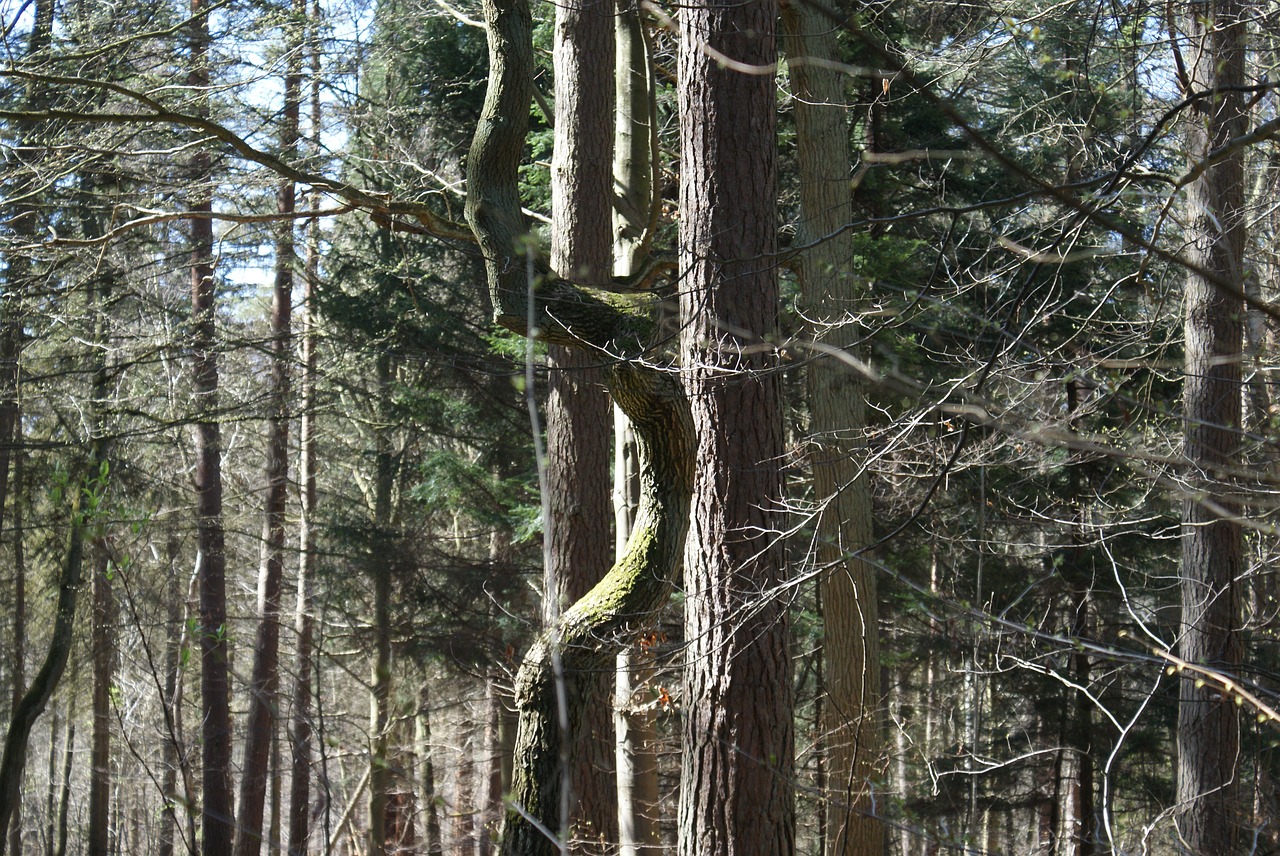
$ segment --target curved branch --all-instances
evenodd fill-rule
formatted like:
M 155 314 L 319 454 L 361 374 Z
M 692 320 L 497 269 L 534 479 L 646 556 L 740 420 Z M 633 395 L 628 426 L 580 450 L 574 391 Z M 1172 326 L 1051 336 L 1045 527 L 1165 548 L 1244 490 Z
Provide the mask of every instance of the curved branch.
M 558 848 L 545 832 L 558 829 L 562 750 L 558 711 L 562 679 L 572 740 L 600 669 L 612 669 L 615 653 L 641 629 L 666 598 L 680 566 L 692 496 L 694 441 L 689 405 L 675 376 L 642 360 L 657 331 L 662 294 L 589 289 L 556 277 L 539 263 L 519 201 L 517 171 L 524 149 L 532 91 L 531 17 L 527 0 L 485 0 L 483 10 L 489 38 L 489 87 L 470 150 L 466 214 L 485 259 L 487 281 L 497 322 L 512 330 L 560 344 L 603 350 L 616 358 L 607 383 L 614 399 L 632 420 L 640 452 L 641 495 L 637 521 L 625 551 L 601 582 L 570 608 L 530 649 L 517 675 L 515 701 L 519 716 L 513 789 L 503 831 L 503 854 L 554 854 Z

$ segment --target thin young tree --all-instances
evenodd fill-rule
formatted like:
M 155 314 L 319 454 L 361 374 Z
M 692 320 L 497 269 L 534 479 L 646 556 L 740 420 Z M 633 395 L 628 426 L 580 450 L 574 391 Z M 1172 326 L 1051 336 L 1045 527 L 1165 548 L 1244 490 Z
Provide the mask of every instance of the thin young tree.
M 267 487 L 264 508 L 262 561 L 258 586 L 258 621 L 237 816 L 236 856 L 257 856 L 261 851 L 263 818 L 271 748 L 277 733 L 279 672 L 280 605 L 283 585 L 287 498 L 292 365 L 293 361 L 292 306 L 294 285 L 296 184 L 286 177 L 277 187 L 277 210 L 282 219 L 276 226 L 274 282 L 270 324 L 271 371 L 265 480 Z M 285 27 L 284 111 L 279 133 L 280 157 L 291 161 L 298 153 L 302 78 L 302 31 L 306 14 L 305 0 L 293 0 L 291 13 Z

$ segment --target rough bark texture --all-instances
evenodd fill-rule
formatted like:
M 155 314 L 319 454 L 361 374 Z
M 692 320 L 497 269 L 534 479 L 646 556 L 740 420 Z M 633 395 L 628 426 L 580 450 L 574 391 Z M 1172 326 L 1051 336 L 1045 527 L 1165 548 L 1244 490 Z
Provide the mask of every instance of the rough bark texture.
M 681 344 L 684 376 L 696 430 L 698 471 L 685 576 L 686 667 L 679 849 L 684 856 L 785 855 L 794 852 L 792 694 L 785 600 L 772 591 L 783 575 L 778 512 L 781 497 L 782 423 L 773 338 L 777 325 L 775 112 L 776 2 L 749 0 L 739 3 L 700 3 L 681 9 L 679 95 L 681 134 L 680 240 Z
M 568 0 L 555 5 L 555 123 L 551 181 L 552 210 L 551 268 L 585 284 L 598 285 L 609 280 L 612 263 L 612 201 L 613 88 L 599 84 L 613 74 L 613 0 Z M 544 595 L 544 626 L 552 626 L 562 612 L 599 582 L 612 564 L 609 465 L 611 446 L 611 406 L 603 386 L 602 355 L 553 344 L 548 348 L 549 392 L 547 404 L 547 478 L 550 514 L 546 535 L 550 540 Z M 599 852 L 600 842 L 616 840 L 617 810 L 612 751 L 612 718 L 607 704 L 598 703 L 607 696 L 610 674 L 601 672 L 587 695 L 582 732 L 568 753 L 569 833 L 573 852 Z
M 199 638 L 201 657 L 202 743 L 202 856 L 231 856 L 234 831 L 231 771 L 232 757 L 225 579 L 225 539 L 222 517 L 221 429 L 214 416 L 218 405 L 218 368 L 216 342 L 216 295 L 213 266 L 212 218 L 200 215 L 212 212 L 210 193 L 211 161 L 208 152 L 198 151 L 192 156 L 190 209 L 197 215 L 191 219 L 192 363 L 193 386 L 198 414 L 195 427 L 196 445 L 197 542 L 200 557 L 199 610 Z M 197 98 L 196 110 L 202 117 L 209 113 L 208 72 L 209 29 L 205 0 L 191 0 L 189 85 Z
M 1241 369 L 1243 310 L 1242 300 L 1193 271 L 1186 280 L 1184 410 L 1188 480 L 1182 537 L 1182 633 L 1179 654 L 1186 662 L 1236 675 L 1241 662 L 1239 579 L 1243 570 L 1243 543 L 1233 482 L 1240 463 Z M 1221 693 L 1219 686 L 1188 671 L 1181 681 L 1178 729 L 1177 822 L 1182 845 L 1191 854 L 1230 854 L 1238 851 L 1242 818 L 1237 772 L 1240 722 L 1235 700 Z M 1215 90 L 1192 105 L 1186 124 L 1187 146 L 1193 165 L 1245 129 L 1244 94 L 1219 90 L 1245 84 L 1245 25 L 1239 0 L 1210 0 L 1189 3 L 1184 21 L 1190 91 Z M 1245 248 L 1243 148 L 1218 160 L 1187 188 L 1187 259 L 1238 291 L 1244 284 L 1243 253 Z
M 291 367 L 293 361 L 292 310 L 295 256 L 294 223 L 290 218 L 296 210 L 296 189 L 293 180 L 283 180 L 277 189 L 277 210 L 286 217 L 277 225 L 270 347 L 272 363 L 265 475 L 266 487 L 263 530 L 263 554 L 258 586 L 258 617 L 237 818 L 236 856 L 258 856 L 261 848 L 270 751 L 275 738 L 278 707 L 280 608 L 283 581 L 289 446 Z M 281 156 L 288 161 L 297 157 L 301 92 L 301 20 L 305 14 L 305 0 L 293 0 L 294 21 L 286 34 L 286 52 L 290 59 L 284 82 L 284 110 L 280 136 Z
M 845 94 L 846 75 L 832 64 L 838 60 L 835 32 L 829 20 L 798 1 L 783 7 L 782 19 L 794 101 L 801 209 L 797 240 L 810 248 L 801 255 L 802 310 L 816 349 L 808 366 L 809 450 L 815 500 L 822 505 L 817 522 L 816 567 L 830 569 L 820 579 L 823 624 L 825 769 L 829 770 L 824 840 L 830 856 L 882 853 L 886 832 L 873 807 L 873 787 L 884 779 L 877 590 L 874 568 L 860 553 L 872 543 L 872 498 L 864 466 L 865 391 L 859 375 L 830 356 L 830 349 L 856 349 L 860 328 L 857 317 L 859 292 L 851 233 L 840 229 L 854 219 L 848 148 L 849 127 Z

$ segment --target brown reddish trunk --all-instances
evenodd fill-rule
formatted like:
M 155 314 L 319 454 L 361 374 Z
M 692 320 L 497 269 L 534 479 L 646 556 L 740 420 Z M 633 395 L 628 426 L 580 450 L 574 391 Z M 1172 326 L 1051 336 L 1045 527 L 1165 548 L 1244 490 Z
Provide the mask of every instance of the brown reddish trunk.
M 555 5 L 555 136 L 551 178 L 552 210 L 551 262 L 553 269 L 582 283 L 597 284 L 608 281 L 612 267 L 612 205 L 613 87 L 608 85 L 614 66 L 614 0 L 569 0 Z M 575 602 L 602 578 L 611 566 L 609 480 L 612 416 L 599 355 L 554 344 L 548 348 L 549 394 L 547 405 L 548 482 L 550 515 L 545 536 L 550 539 L 545 587 L 544 626 L 552 626 L 566 606 Z M 568 752 L 569 833 L 572 851 L 594 853 L 616 838 L 617 807 L 613 769 L 613 722 L 607 699 L 609 675 L 602 673 L 589 694 L 581 736 Z
M 192 373 L 197 412 L 195 427 L 196 449 L 197 541 L 200 561 L 199 640 L 201 654 L 202 790 L 202 856 L 231 856 L 234 835 L 230 698 L 225 581 L 225 539 L 222 516 L 221 437 L 216 415 L 218 404 L 218 373 L 216 319 L 216 293 L 213 264 L 214 250 L 211 213 L 212 163 L 207 151 L 197 150 L 191 159 L 191 212 Z M 205 0 L 191 0 L 189 85 L 196 100 L 195 111 L 200 117 L 209 115 L 209 27 Z
M 686 677 L 683 704 L 683 764 L 680 801 L 680 853 L 684 856 L 788 855 L 794 852 L 792 690 L 785 600 L 773 591 L 784 575 L 778 516 L 781 500 L 782 420 L 773 339 L 777 331 L 775 112 L 776 2 L 768 0 L 730 4 L 695 4 L 681 9 L 679 95 L 681 133 L 680 310 L 683 373 L 696 431 L 697 478 L 685 566 Z
M 277 209 L 284 218 L 277 227 L 270 344 L 272 366 L 265 480 L 267 487 L 263 525 L 264 543 L 258 595 L 258 618 L 237 819 L 236 856 L 257 856 L 261 851 L 264 808 L 270 766 L 268 757 L 275 737 L 279 668 L 280 603 L 283 579 L 289 446 L 291 367 L 293 351 L 291 310 L 295 260 L 293 215 L 296 209 L 295 183 L 287 180 L 279 184 Z M 287 161 L 296 157 L 298 148 L 301 77 L 301 35 L 296 20 L 286 31 L 286 52 L 290 58 L 284 84 L 284 113 L 280 136 L 281 157 Z M 293 0 L 293 16 L 299 20 L 305 14 L 305 0 Z

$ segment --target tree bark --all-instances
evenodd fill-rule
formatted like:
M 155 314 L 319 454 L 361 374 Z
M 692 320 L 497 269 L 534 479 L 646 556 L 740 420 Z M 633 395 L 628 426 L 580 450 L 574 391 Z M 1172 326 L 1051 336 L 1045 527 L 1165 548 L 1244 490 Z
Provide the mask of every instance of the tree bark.
M 782 427 L 774 338 L 777 332 L 775 106 L 774 76 L 777 5 L 773 0 L 750 0 L 742 3 L 698 3 L 681 9 L 679 95 L 681 134 L 680 233 L 680 313 L 682 369 L 696 432 L 698 472 L 685 568 L 685 624 L 686 652 L 679 852 L 685 856 L 787 855 L 794 852 L 792 689 L 785 600 L 774 591 L 783 574 L 780 526 Z
M 1187 259 L 1210 276 L 1188 270 L 1185 302 L 1184 451 L 1189 472 L 1182 535 L 1182 631 L 1179 656 L 1188 663 L 1236 676 L 1241 663 L 1239 580 L 1244 568 L 1242 530 L 1235 518 L 1241 507 L 1237 494 L 1240 445 L 1242 328 L 1244 309 L 1241 299 L 1209 279 L 1217 278 L 1239 293 L 1245 280 L 1244 149 L 1239 147 L 1220 158 L 1187 187 Z M 1219 685 L 1187 670 L 1182 676 L 1177 737 L 1177 824 L 1182 846 L 1191 854 L 1231 854 L 1239 851 L 1242 810 L 1238 786 L 1239 708 Z M 1186 129 L 1187 147 L 1193 166 L 1246 130 L 1245 95 L 1228 89 L 1245 84 L 1245 11 L 1239 0 L 1205 0 L 1188 4 L 1184 19 L 1190 92 L 1211 91 L 1191 104 Z
M 201 654 L 202 750 L 202 856 L 231 856 L 235 828 L 232 797 L 232 756 L 225 572 L 225 538 L 222 515 L 221 435 L 217 415 L 219 389 L 212 219 L 206 215 L 212 212 L 212 162 L 208 151 L 198 150 L 192 155 L 189 206 L 195 215 L 191 220 L 192 370 L 197 409 L 195 428 L 196 456 L 197 539 L 200 565 L 199 604 L 199 641 Z M 206 0 L 191 0 L 189 86 L 196 100 L 195 111 L 202 118 L 209 116 L 209 26 Z
M 23 486 L 24 470 L 20 413 L 14 422 L 12 437 L 14 448 L 12 455 L 13 486 L 10 495 L 12 502 L 12 539 L 14 563 L 12 705 L 11 710 L 16 710 L 25 691 L 25 670 L 27 621 L 26 616 L 26 572 L 23 548 L 23 524 L 22 503 L 26 500 Z M 21 800 L 15 807 L 8 832 L 10 853 L 22 854 L 23 824 Z M 53 781 L 53 747 L 57 726 L 57 718 L 55 714 L 50 741 L 50 788 Z
M 800 255 L 802 311 L 815 345 L 806 380 L 810 417 L 810 461 L 815 500 L 821 507 L 817 523 L 815 567 L 830 569 L 820 577 L 825 687 L 823 734 L 826 767 L 829 771 L 824 852 L 833 856 L 880 854 L 885 846 L 885 830 L 873 807 L 874 787 L 884 778 L 877 589 L 874 568 L 862 553 L 873 541 L 871 494 L 865 470 L 865 391 L 860 377 L 831 353 L 858 349 L 858 304 L 860 285 L 856 277 L 852 233 L 843 228 L 854 219 L 850 177 L 845 75 L 837 66 L 836 32 L 830 21 L 800 1 L 785 4 L 782 15 L 794 100 L 801 208 L 797 240 L 808 249 Z
M 292 312 L 295 254 L 293 215 L 296 209 L 296 188 L 293 181 L 285 179 L 278 187 L 277 209 L 284 219 L 277 225 L 270 347 L 272 364 L 265 479 L 267 484 L 263 528 L 264 542 L 258 594 L 258 617 L 237 818 L 236 856 L 257 856 L 261 851 L 264 804 L 267 788 L 270 750 L 277 733 L 279 666 L 280 606 L 283 578 L 288 472 L 291 376 L 293 358 Z M 280 138 L 280 157 L 287 161 L 298 157 L 302 67 L 301 26 L 306 13 L 305 0 L 293 0 L 292 19 L 286 26 L 285 49 L 289 60 L 284 82 L 284 107 Z
M 551 187 L 552 205 L 551 268 L 588 285 L 608 283 L 612 266 L 612 204 L 613 87 L 605 85 L 614 70 L 613 0 L 568 0 L 555 5 L 555 113 Z M 550 539 L 544 589 L 544 627 L 552 627 L 563 611 L 598 583 L 611 566 L 609 483 L 611 407 L 604 389 L 601 355 L 559 345 L 548 347 L 549 394 L 547 404 L 547 483 L 550 513 L 544 537 Z M 617 808 L 612 749 L 612 713 L 607 703 L 610 674 L 602 672 L 585 695 L 582 732 L 567 751 L 568 833 L 572 852 L 595 853 L 617 837 Z
M 297 666 L 290 737 L 291 756 L 288 852 L 291 856 L 306 854 L 311 822 L 310 789 L 311 780 L 312 728 L 311 724 L 314 629 L 312 590 L 318 558 L 314 542 L 317 501 L 316 386 L 317 367 L 315 305 L 314 291 L 319 279 L 320 235 L 318 218 L 308 223 L 303 299 L 300 451 L 299 471 L 301 515 L 295 621 Z M 310 131 L 312 148 L 319 151 L 321 130 L 320 55 L 317 35 L 320 24 L 319 0 L 313 0 L 308 23 L 311 32 L 310 83 Z M 311 209 L 319 210 L 320 198 L 318 191 L 311 198 Z

